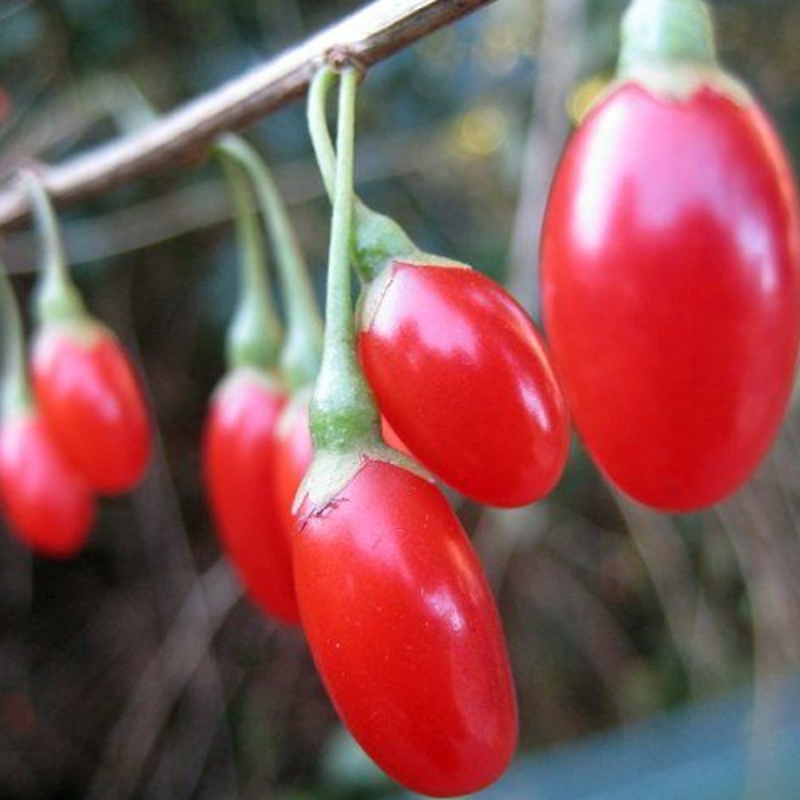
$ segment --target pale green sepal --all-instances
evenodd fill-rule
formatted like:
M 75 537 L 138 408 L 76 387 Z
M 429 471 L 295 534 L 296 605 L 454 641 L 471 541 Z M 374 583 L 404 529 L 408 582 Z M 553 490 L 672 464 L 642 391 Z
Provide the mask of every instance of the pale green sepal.
M 634 0 L 623 18 L 621 34 L 622 40 L 617 73 L 618 77 L 598 99 L 594 105 L 601 102 L 626 82 L 633 81 L 664 100 L 680 102 L 689 100 L 704 87 L 709 87 L 741 106 L 752 104 L 752 98 L 748 90 L 738 81 L 722 69 L 718 64 L 713 23 L 709 7 L 700 0 Z
M 257 293 L 247 293 L 241 298 L 227 333 L 226 346 L 226 356 L 229 367 L 234 368 L 251 366 L 258 369 L 269 370 L 276 362 L 280 349 L 280 326 L 270 318 L 270 314 L 265 312 L 263 298 Z
M 264 370 L 248 365 L 233 368 L 228 370 L 215 387 L 212 394 L 212 400 L 225 392 L 233 385 L 239 383 L 257 383 L 265 389 L 277 394 L 285 392 L 285 385 L 278 371 L 274 369 Z
M 405 455 L 383 443 L 375 443 L 358 450 L 342 453 L 322 451 L 315 456 L 310 468 L 300 486 L 293 505 L 292 512 L 296 513 L 307 498 L 316 510 L 324 509 L 335 497 L 339 495 L 369 461 L 382 461 L 406 470 L 433 484 L 434 478 L 422 466 Z
M 90 319 L 80 293 L 72 282 L 64 279 L 64 275 L 51 271 L 43 273 L 33 297 L 34 317 L 40 325 L 47 323 L 79 323 L 83 320 Z
M 647 66 L 684 63 L 710 66 L 716 64 L 716 46 L 712 20 L 708 6 L 701 0 L 633 0 L 623 18 L 621 29 L 621 45 L 618 70 L 621 77 L 643 65 Z
M 686 64 L 667 67 L 643 67 L 630 71 L 623 80 L 613 82 L 603 97 L 597 98 L 599 102 L 625 83 L 636 83 L 652 94 L 667 101 L 678 102 L 687 102 L 704 88 L 709 88 L 740 106 L 745 107 L 753 104 L 754 100 L 748 88 L 734 77 L 720 68 Z
M 369 208 L 356 197 L 354 208 L 353 260 L 355 268 L 362 280 L 369 281 L 379 275 L 390 260 L 399 258 L 403 259 L 421 255 L 420 251 L 398 223 L 392 219 Z
M 465 263 L 441 256 L 423 252 L 419 252 L 413 256 L 401 257 L 395 258 L 395 262 L 410 266 L 425 267 L 431 267 L 449 269 L 455 269 L 472 270 L 471 266 Z
M 0 391 L 0 420 L 6 422 L 31 414 L 34 408 L 34 402 L 32 392 L 28 381 L 9 380 L 4 382 Z
M 65 333 L 74 341 L 85 347 L 90 347 L 98 338 L 105 338 L 118 339 L 113 331 L 100 321 L 89 314 L 85 313 L 79 316 L 69 316 L 52 321 L 48 318 L 45 324 L 40 325 L 35 335 L 34 346 L 39 337 Z

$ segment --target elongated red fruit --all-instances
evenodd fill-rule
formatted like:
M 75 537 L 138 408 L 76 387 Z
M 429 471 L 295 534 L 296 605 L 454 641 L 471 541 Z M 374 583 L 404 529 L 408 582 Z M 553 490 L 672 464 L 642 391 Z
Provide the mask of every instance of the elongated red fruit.
M 505 507 L 525 505 L 543 497 L 554 487 L 564 468 L 568 451 L 569 433 L 567 409 L 543 343 L 531 319 L 502 287 L 470 268 L 394 260 L 369 288 L 361 309 L 358 345 L 363 368 L 384 416 L 411 453 L 437 476 L 461 493 L 482 503 Z
M 85 544 L 95 516 L 95 500 L 86 481 L 63 458 L 51 440 L 47 428 L 36 410 L 28 410 L 23 413 L 11 415 L 0 423 L 0 503 L 13 533 L 36 553 L 50 557 L 65 558 L 75 555 Z
M 800 229 L 796 194 L 790 167 L 770 123 L 751 99 L 719 89 L 712 80 L 683 97 L 668 97 L 632 81 L 621 85 L 590 112 L 565 152 L 550 198 L 543 241 L 543 293 L 546 324 L 556 362 L 577 426 L 590 452 L 611 481 L 636 500 L 663 510 L 689 511 L 713 504 L 730 495 L 748 478 L 767 452 L 784 415 L 794 378 L 800 328 Z
M 414 791 L 433 796 L 451 796 L 472 793 L 490 784 L 504 771 L 515 749 L 517 733 L 516 701 L 501 627 L 493 597 L 468 539 L 441 492 L 431 482 L 399 466 L 367 457 L 352 479 L 328 502 L 318 508 L 307 496 L 298 513 L 298 528 L 294 538 L 295 580 L 303 622 L 314 659 L 341 718 L 369 755 L 392 777 Z
M 249 595 L 267 613 L 288 624 L 297 624 L 299 620 L 293 582 L 290 543 L 272 488 L 276 477 L 275 440 L 277 422 L 285 401 L 283 392 L 264 375 L 251 368 L 238 368 L 228 375 L 216 391 L 212 400 L 204 438 L 204 461 L 205 479 L 217 528 L 225 548 Z
M 37 401 L 52 437 L 66 458 L 89 482 L 100 493 L 115 494 L 128 491 L 140 481 L 147 466 L 151 450 L 151 425 L 144 397 L 137 378 L 125 353 L 115 336 L 101 324 L 81 319 L 75 322 L 45 324 L 35 337 L 32 356 L 33 387 Z

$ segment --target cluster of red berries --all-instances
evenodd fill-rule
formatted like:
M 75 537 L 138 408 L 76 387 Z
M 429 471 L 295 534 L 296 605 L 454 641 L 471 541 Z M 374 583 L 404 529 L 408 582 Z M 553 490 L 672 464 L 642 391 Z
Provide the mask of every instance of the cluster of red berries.
M 242 293 L 228 340 L 229 371 L 212 397 L 204 441 L 205 478 L 220 538 L 250 595 L 267 613 L 288 624 L 301 624 L 331 699 L 351 733 L 386 772 L 415 791 L 445 797 L 477 791 L 501 775 L 517 746 L 517 710 L 509 660 L 494 599 L 470 542 L 434 478 L 476 502 L 505 508 L 526 505 L 548 495 L 562 475 L 569 447 L 568 406 L 589 452 L 613 484 L 638 501 L 663 510 L 694 510 L 718 502 L 736 490 L 762 460 L 780 425 L 793 384 L 800 332 L 800 212 L 791 171 L 776 134 L 746 90 L 717 66 L 709 14 L 701 2 L 634 1 L 625 20 L 619 79 L 592 108 L 568 146 L 553 185 L 543 236 L 543 298 L 552 357 L 531 318 L 503 288 L 466 265 L 420 251 L 395 222 L 367 208 L 353 193 L 353 157 L 357 72 L 351 67 L 319 70 L 308 102 L 311 137 L 333 208 L 324 333 L 298 243 L 269 172 L 257 153 L 237 137 L 226 137 L 216 148 L 232 191 L 242 256 Z M 37 409 L 23 398 L 24 415 L 4 416 L 0 442 L 0 490 L 14 527 L 38 546 L 67 518 L 51 551 L 73 551 L 88 527 L 94 492 L 124 491 L 138 478 L 147 460 L 149 430 L 140 392 L 124 357 L 107 331 L 74 309 L 74 296 L 42 291 L 33 370 Z M 256 205 L 261 208 L 275 248 L 288 320 L 285 337 L 271 300 Z M 338 143 L 331 142 L 325 117 L 327 94 L 339 80 Z M 358 307 L 351 305 L 351 267 L 363 281 Z M 22 469 L 22 447 L 40 450 L 35 469 Z
M 38 180 L 32 174 L 26 178 L 45 244 L 42 274 L 36 296 L 37 325 L 31 349 L 31 382 L 29 378 L 20 317 L 8 278 L 3 270 L 0 281 L 4 359 L 0 413 L 0 503 L 12 530 L 37 553 L 53 557 L 72 557 L 84 546 L 94 521 L 97 495 L 117 495 L 131 490 L 143 476 L 151 452 L 151 426 L 145 398 L 132 366 L 115 335 L 86 310 L 66 270 L 52 208 Z
M 762 460 L 784 415 L 793 382 L 800 330 L 800 226 L 792 172 L 772 127 L 745 89 L 716 66 L 706 8 L 694 2 L 672 6 L 698 29 L 683 51 L 661 45 L 648 26 L 673 32 L 676 20 L 647 0 L 637 0 L 626 18 L 620 78 L 592 108 L 565 153 L 553 186 L 543 236 L 543 293 L 552 357 L 530 318 L 503 288 L 467 266 L 420 252 L 394 222 L 366 208 L 346 186 L 351 165 L 344 151 L 357 79 L 345 69 L 341 76 L 339 145 L 334 148 L 324 123 L 324 99 L 335 72 L 323 69 L 312 84 L 309 110 L 315 152 L 334 206 L 324 359 L 309 410 L 308 393 L 273 415 L 272 482 L 288 572 L 282 617 L 299 617 L 323 680 L 344 722 L 370 755 L 395 779 L 427 795 L 453 795 L 477 790 L 501 775 L 515 747 L 517 722 L 513 686 L 497 610 L 477 559 L 458 521 L 431 476 L 477 502 L 503 507 L 525 505 L 547 495 L 561 476 L 569 445 L 568 405 L 589 451 L 611 482 L 638 501 L 663 510 L 694 510 L 720 501 L 736 490 Z M 363 282 L 354 316 L 340 262 L 342 249 Z

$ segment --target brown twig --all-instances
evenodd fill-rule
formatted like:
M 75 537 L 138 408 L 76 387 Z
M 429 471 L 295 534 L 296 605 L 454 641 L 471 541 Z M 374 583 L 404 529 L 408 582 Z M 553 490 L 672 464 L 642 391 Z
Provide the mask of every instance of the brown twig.
M 204 178 L 144 201 L 116 210 L 71 221 L 62 225 L 66 249 L 72 266 L 113 257 L 154 246 L 186 234 L 227 222 L 231 219 L 232 209 L 221 179 Z M 406 134 L 384 137 L 379 148 L 364 139 L 363 156 L 357 160 L 360 185 L 423 171 L 447 162 L 452 155 L 425 145 L 449 124 L 448 120 L 441 125 L 431 126 L 411 135 Z M 313 160 L 305 158 L 272 167 L 285 201 L 291 206 L 305 203 L 325 193 Z M 36 237 L 34 231 L 11 231 L 4 239 L 3 250 L 7 267 L 12 274 L 35 272 L 38 268 L 35 257 Z
M 41 177 L 53 200 L 60 205 L 93 196 L 138 178 L 154 175 L 201 158 L 215 139 L 223 132 L 242 129 L 302 95 L 315 71 L 331 52 L 346 53 L 368 68 L 421 38 L 493 0 L 377 0 L 361 10 L 260 66 L 179 108 L 143 129 L 56 166 L 43 168 Z M 28 212 L 28 198 L 16 178 L 0 189 L 0 229 L 24 219 Z

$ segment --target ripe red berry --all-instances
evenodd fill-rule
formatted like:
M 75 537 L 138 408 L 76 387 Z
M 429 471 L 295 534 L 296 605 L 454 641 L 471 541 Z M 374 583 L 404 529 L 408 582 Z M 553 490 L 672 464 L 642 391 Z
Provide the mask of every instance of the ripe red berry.
M 361 361 L 382 413 L 414 456 L 449 485 L 470 498 L 495 506 L 518 506 L 536 501 L 551 491 L 563 471 L 570 442 L 566 407 L 543 343 L 531 319 L 503 288 L 470 268 L 394 260 L 368 289 L 361 310 L 358 344 Z
M 86 481 L 65 461 L 51 440 L 47 429 L 40 415 L 34 409 L 22 413 L 8 416 L 0 422 L 0 503 L 12 531 L 35 552 L 42 555 L 61 558 L 75 555 L 85 544 L 95 516 L 95 500 Z
M 114 335 L 98 322 L 81 319 L 75 322 L 45 324 L 35 337 L 32 354 L 33 385 L 36 398 L 51 435 L 67 461 L 85 477 L 93 488 L 101 493 L 115 494 L 127 491 L 138 483 L 147 467 L 151 450 L 151 426 L 142 390 L 128 358 Z
M 414 791 L 434 796 L 451 796 L 475 792 L 491 783 L 504 771 L 515 749 L 517 733 L 516 701 L 501 627 L 490 589 L 464 531 L 440 491 L 431 482 L 397 465 L 367 459 L 352 479 L 333 498 L 318 507 L 307 497 L 298 512 L 298 529 L 294 537 L 295 580 L 305 631 L 318 668 L 341 718 L 369 755 L 391 776 Z
M 515 695 L 498 613 L 480 565 L 458 520 L 428 474 L 420 466 L 383 443 L 380 414 L 357 360 L 350 280 L 354 220 L 353 164 L 355 103 L 359 74 L 352 66 L 342 71 L 339 105 L 338 149 L 328 274 L 326 327 L 322 364 L 309 411 L 314 458 L 301 487 L 293 541 L 295 583 L 302 619 L 312 654 L 337 711 L 358 742 L 383 770 L 413 791 L 438 796 L 453 796 L 480 790 L 498 778 L 512 758 L 518 733 Z M 324 68 L 313 82 L 318 88 L 331 72 Z
M 637 500 L 663 510 L 690 511 L 718 502 L 736 490 L 756 468 L 773 441 L 787 406 L 794 378 L 800 332 L 800 221 L 796 191 L 789 163 L 771 124 L 745 90 L 711 64 L 703 68 L 683 63 L 636 74 L 616 87 L 589 113 L 566 149 L 552 189 L 543 238 L 543 293 L 545 317 L 556 364 L 579 430 L 590 452 L 613 483 Z M 641 16 L 630 32 L 643 31 Z M 646 2 L 633 9 L 646 15 Z
M 287 624 L 297 624 L 299 620 L 292 575 L 290 540 L 272 490 L 276 475 L 275 450 L 276 427 L 285 399 L 282 391 L 264 375 L 252 369 L 240 368 L 230 373 L 216 391 L 212 400 L 204 437 L 204 461 L 205 477 L 215 521 L 223 543 L 247 591 L 263 610 Z

